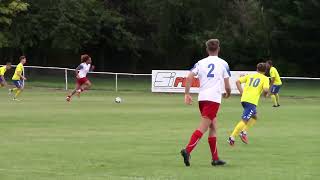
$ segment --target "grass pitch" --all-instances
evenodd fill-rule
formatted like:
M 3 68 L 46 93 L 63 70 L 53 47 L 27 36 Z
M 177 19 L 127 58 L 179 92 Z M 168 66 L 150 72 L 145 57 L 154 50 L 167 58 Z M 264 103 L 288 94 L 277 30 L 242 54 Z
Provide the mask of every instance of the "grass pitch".
M 187 106 L 183 104 L 183 95 L 171 94 L 154 94 L 142 92 L 125 92 L 119 94 L 101 91 L 90 91 L 82 96 L 81 99 L 76 98 L 70 103 L 66 103 L 64 99 L 66 91 L 33 88 L 26 90 L 22 95 L 23 102 L 11 102 L 4 89 L 0 89 L 0 180 L 7 180 L 137 180 L 261 180 L 313 180 L 320 179 L 320 147 L 319 143 L 320 129 L 320 97 L 281 97 L 281 108 L 272 108 L 271 100 L 262 98 L 258 109 L 260 118 L 255 127 L 249 132 L 250 144 L 245 146 L 238 139 L 235 147 L 229 147 L 226 141 L 229 134 L 240 118 L 242 110 L 237 96 L 224 100 L 219 116 L 219 130 L 218 137 L 220 158 L 226 160 L 228 164 L 224 167 L 211 167 L 210 162 L 211 156 L 205 135 L 192 155 L 191 167 L 185 168 L 178 152 L 184 147 L 199 121 L 199 115 L 197 105 Z M 115 104 L 113 99 L 117 96 L 123 97 L 123 103 Z

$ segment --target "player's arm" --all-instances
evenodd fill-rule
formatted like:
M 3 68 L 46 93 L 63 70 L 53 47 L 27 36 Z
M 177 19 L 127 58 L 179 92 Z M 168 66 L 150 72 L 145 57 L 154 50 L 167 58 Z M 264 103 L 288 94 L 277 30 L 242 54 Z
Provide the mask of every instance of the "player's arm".
M 243 76 L 239 78 L 236 82 L 236 86 L 241 96 L 243 93 L 243 89 L 241 85 L 242 83 L 246 83 L 248 76 Z
M 263 84 L 263 93 L 264 97 L 267 97 L 269 93 L 270 85 L 269 80 L 270 79 L 266 78 L 264 83 Z
M 237 80 L 236 82 L 236 86 L 240 94 L 241 96 L 243 92 L 243 88 L 242 88 L 240 80 Z
M 81 65 L 79 65 L 75 70 L 76 77 L 79 79 L 80 78 L 79 75 L 79 70 L 80 70 L 84 67 Z
M 270 88 L 269 90 L 271 93 L 271 89 L 275 81 L 275 73 L 272 69 L 270 72 Z
M 191 85 L 193 80 L 196 75 L 194 72 L 190 71 L 188 75 L 186 80 L 185 93 L 185 102 L 187 105 L 191 105 L 192 103 L 192 96 L 190 95 L 190 91 Z
M 226 93 L 224 94 L 223 95 L 224 98 L 229 98 L 231 95 L 231 88 L 230 84 L 229 77 L 228 78 L 224 78 L 225 89 Z
M 223 75 L 225 88 L 225 93 L 223 95 L 224 98 L 227 98 L 231 96 L 231 88 L 229 79 L 231 76 L 230 68 L 229 67 L 228 63 L 225 63 L 224 66 L 225 67 Z
M 28 80 L 22 75 L 22 71 L 17 71 L 17 75 L 21 78 L 19 79 Z
M 90 71 L 94 71 L 95 67 L 96 66 L 92 65 L 91 64 Z

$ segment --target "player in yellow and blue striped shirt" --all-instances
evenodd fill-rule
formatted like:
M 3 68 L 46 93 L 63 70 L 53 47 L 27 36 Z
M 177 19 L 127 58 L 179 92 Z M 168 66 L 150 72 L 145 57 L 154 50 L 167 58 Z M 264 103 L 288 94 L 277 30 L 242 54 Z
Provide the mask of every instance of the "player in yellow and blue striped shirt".
M 19 58 L 20 62 L 17 66 L 15 70 L 15 72 L 12 78 L 12 80 L 16 88 L 10 89 L 9 90 L 10 93 L 15 92 L 15 94 L 13 100 L 18 101 L 20 101 L 17 98 L 21 93 L 23 91 L 24 87 L 23 81 L 26 80 L 26 79 L 23 73 L 24 69 L 24 66 L 23 66 L 26 62 L 26 57 L 24 56 L 22 56 Z
M 1 67 L 0 68 L 0 87 L 3 87 L 7 85 L 4 75 L 5 75 L 6 71 L 11 69 L 11 63 L 9 62 L 7 62 L 5 66 Z
M 282 85 L 282 82 L 279 74 L 277 70 L 273 65 L 273 62 L 270 60 L 269 59 L 266 63 L 267 65 L 267 69 L 269 69 L 270 77 L 271 78 L 270 85 L 270 95 L 272 100 L 274 104 L 273 107 L 278 107 L 280 106 L 279 101 L 280 100 L 279 93 L 280 89 Z
M 248 143 L 247 134 L 247 130 L 252 126 L 253 126 L 257 119 L 257 112 L 256 107 L 258 104 L 261 94 L 264 93 L 265 97 L 269 91 L 269 79 L 265 75 L 267 67 L 266 63 L 259 63 L 257 66 L 257 73 L 244 76 L 239 78 L 239 79 L 236 83 L 238 89 L 241 95 L 241 103 L 244 109 L 241 122 L 239 122 L 230 136 L 228 140 L 229 144 L 233 146 L 235 142 L 235 137 L 239 135 L 242 141 L 247 144 Z M 244 83 L 245 85 L 243 90 L 241 84 Z

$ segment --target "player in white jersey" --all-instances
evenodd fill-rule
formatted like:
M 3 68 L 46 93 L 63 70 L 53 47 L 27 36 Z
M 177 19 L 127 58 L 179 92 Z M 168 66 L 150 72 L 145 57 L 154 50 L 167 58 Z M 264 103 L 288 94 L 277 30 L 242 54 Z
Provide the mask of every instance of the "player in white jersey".
M 222 96 L 227 98 L 231 95 L 231 90 L 229 81 L 230 73 L 229 67 L 227 62 L 220 58 L 218 56 L 220 48 L 220 44 L 218 39 L 211 39 L 206 42 L 206 49 L 209 56 L 206 58 L 199 61 L 190 72 L 188 76 L 185 91 L 185 103 L 191 106 L 192 102 L 192 98 L 190 94 L 190 86 L 195 76 L 198 76 L 200 83 L 200 87 L 198 99 L 199 103 L 199 108 L 202 116 L 200 124 L 198 128 L 192 135 L 188 144 L 185 149 L 181 150 L 181 155 L 183 156 L 184 162 L 186 166 L 190 166 L 190 154 L 197 144 L 203 135 L 209 129 L 208 143 L 210 147 L 212 158 L 212 166 L 224 165 L 226 163 L 219 159 L 218 155 L 217 146 L 216 129 L 217 131 L 216 123 L 217 119 L 216 116 L 221 102 Z M 226 93 L 223 93 L 223 89 L 225 89 Z
M 73 95 L 77 93 L 78 97 L 79 96 L 81 95 L 79 94 L 85 90 L 87 90 L 91 87 L 91 83 L 90 81 L 87 77 L 87 73 L 93 70 L 94 68 L 95 67 L 91 65 L 92 61 L 90 56 L 86 54 L 81 56 L 81 64 L 77 67 L 75 71 L 76 73 L 76 88 L 67 96 L 66 100 L 69 102 L 70 102 Z

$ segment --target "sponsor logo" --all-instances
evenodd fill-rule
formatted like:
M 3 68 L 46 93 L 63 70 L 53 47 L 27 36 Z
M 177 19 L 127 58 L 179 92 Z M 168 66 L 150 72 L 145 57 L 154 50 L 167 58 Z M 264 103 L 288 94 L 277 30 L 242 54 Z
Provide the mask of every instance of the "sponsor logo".
M 185 77 L 177 76 L 177 73 L 175 72 L 158 72 L 155 77 L 154 83 L 154 87 L 171 88 L 178 88 L 185 87 L 187 78 Z M 191 84 L 191 87 L 196 88 L 200 87 L 200 82 L 198 78 L 194 78 Z

